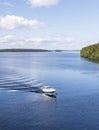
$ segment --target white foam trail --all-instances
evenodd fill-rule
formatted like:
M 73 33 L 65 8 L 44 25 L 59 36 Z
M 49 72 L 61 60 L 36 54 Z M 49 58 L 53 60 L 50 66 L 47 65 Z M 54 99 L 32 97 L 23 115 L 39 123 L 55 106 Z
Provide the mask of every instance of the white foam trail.
M 14 92 L 12 93 L 17 92 L 20 90 L 8 90 L 8 92 Z

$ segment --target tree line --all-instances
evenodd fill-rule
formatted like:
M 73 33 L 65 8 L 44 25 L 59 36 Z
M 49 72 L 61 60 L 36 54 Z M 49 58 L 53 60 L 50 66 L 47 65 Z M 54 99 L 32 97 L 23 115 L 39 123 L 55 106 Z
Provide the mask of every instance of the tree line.
M 95 44 L 82 48 L 80 52 L 81 57 L 87 58 L 90 59 L 94 59 L 92 60 L 97 59 L 99 59 L 99 43 Z

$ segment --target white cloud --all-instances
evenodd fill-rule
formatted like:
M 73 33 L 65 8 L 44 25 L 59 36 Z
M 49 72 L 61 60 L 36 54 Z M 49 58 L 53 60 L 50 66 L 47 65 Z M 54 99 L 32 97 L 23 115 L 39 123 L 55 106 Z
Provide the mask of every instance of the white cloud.
M 32 29 L 36 29 L 41 27 L 45 25 L 44 24 L 43 22 L 39 22 L 36 20 L 29 20 L 23 17 L 12 15 L 7 15 L 4 17 L 0 17 L 0 28 L 4 29 L 11 30 L 21 27 L 27 27 Z
M 10 3 L 5 1 L 6 2 L 0 2 L 0 6 L 6 6 L 10 7 L 14 6 Z
M 47 7 L 58 4 L 59 0 L 28 0 L 29 3 L 34 7 L 43 7 L 41 6 Z
M 90 40 L 84 40 L 86 41 L 80 40 L 78 40 L 71 37 L 61 36 L 52 36 L 38 37 L 32 38 L 34 37 L 28 37 L 20 36 L 20 37 L 12 35 L 5 35 L 7 36 L 0 37 L 0 49 L 3 48 L 29 48 L 33 49 L 31 48 L 36 49 L 50 49 L 52 50 L 57 49 L 61 50 L 59 49 L 64 50 L 80 50 L 82 47 L 90 45 L 91 43 L 94 44 L 92 43 L 97 43 L 99 40 L 94 41 Z
M 6 43 L 12 41 L 13 37 L 12 35 L 6 35 L 8 36 L 0 37 L 0 43 Z
M 77 44 L 75 39 L 70 37 L 56 36 L 54 36 L 50 37 L 52 36 L 40 37 L 35 38 L 31 37 L 17 37 L 13 35 L 7 35 L 9 36 L 0 37 L 0 48 L 31 48 L 46 49 L 63 49 L 63 50 L 67 49 L 67 50 L 75 48 L 73 49 L 80 49 L 80 46 Z

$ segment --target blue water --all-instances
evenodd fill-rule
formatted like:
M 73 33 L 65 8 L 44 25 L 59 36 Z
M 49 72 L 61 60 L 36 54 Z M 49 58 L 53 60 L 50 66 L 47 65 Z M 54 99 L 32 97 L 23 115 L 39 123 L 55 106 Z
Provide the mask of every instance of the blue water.
M 37 53 L 39 52 L 34 53 L 23 52 L 21 53 L 17 52 L 0 53 L 0 130 L 99 130 L 99 63 L 92 62 L 87 60 L 80 57 L 79 52 L 67 51 L 69 52 L 45 52 Z M 42 85 L 48 85 L 52 86 L 56 89 L 58 94 L 56 98 L 49 97 L 39 92 L 39 90 Z

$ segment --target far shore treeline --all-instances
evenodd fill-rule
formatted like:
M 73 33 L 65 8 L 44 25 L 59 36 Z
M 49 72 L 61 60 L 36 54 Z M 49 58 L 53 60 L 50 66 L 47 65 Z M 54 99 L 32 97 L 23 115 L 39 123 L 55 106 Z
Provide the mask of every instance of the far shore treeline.
M 68 51 L 80 51 L 78 50 L 60 50 L 58 49 L 54 50 L 40 49 L 27 49 L 17 48 L 13 48 L 11 49 L 0 49 L 0 52 L 60 52 L 65 51 L 63 52 Z
M 80 52 L 81 57 L 87 58 L 91 60 L 95 60 L 99 59 L 99 43 L 95 44 L 82 48 Z
M 0 52 L 50 52 L 50 50 L 40 49 L 0 49 Z

